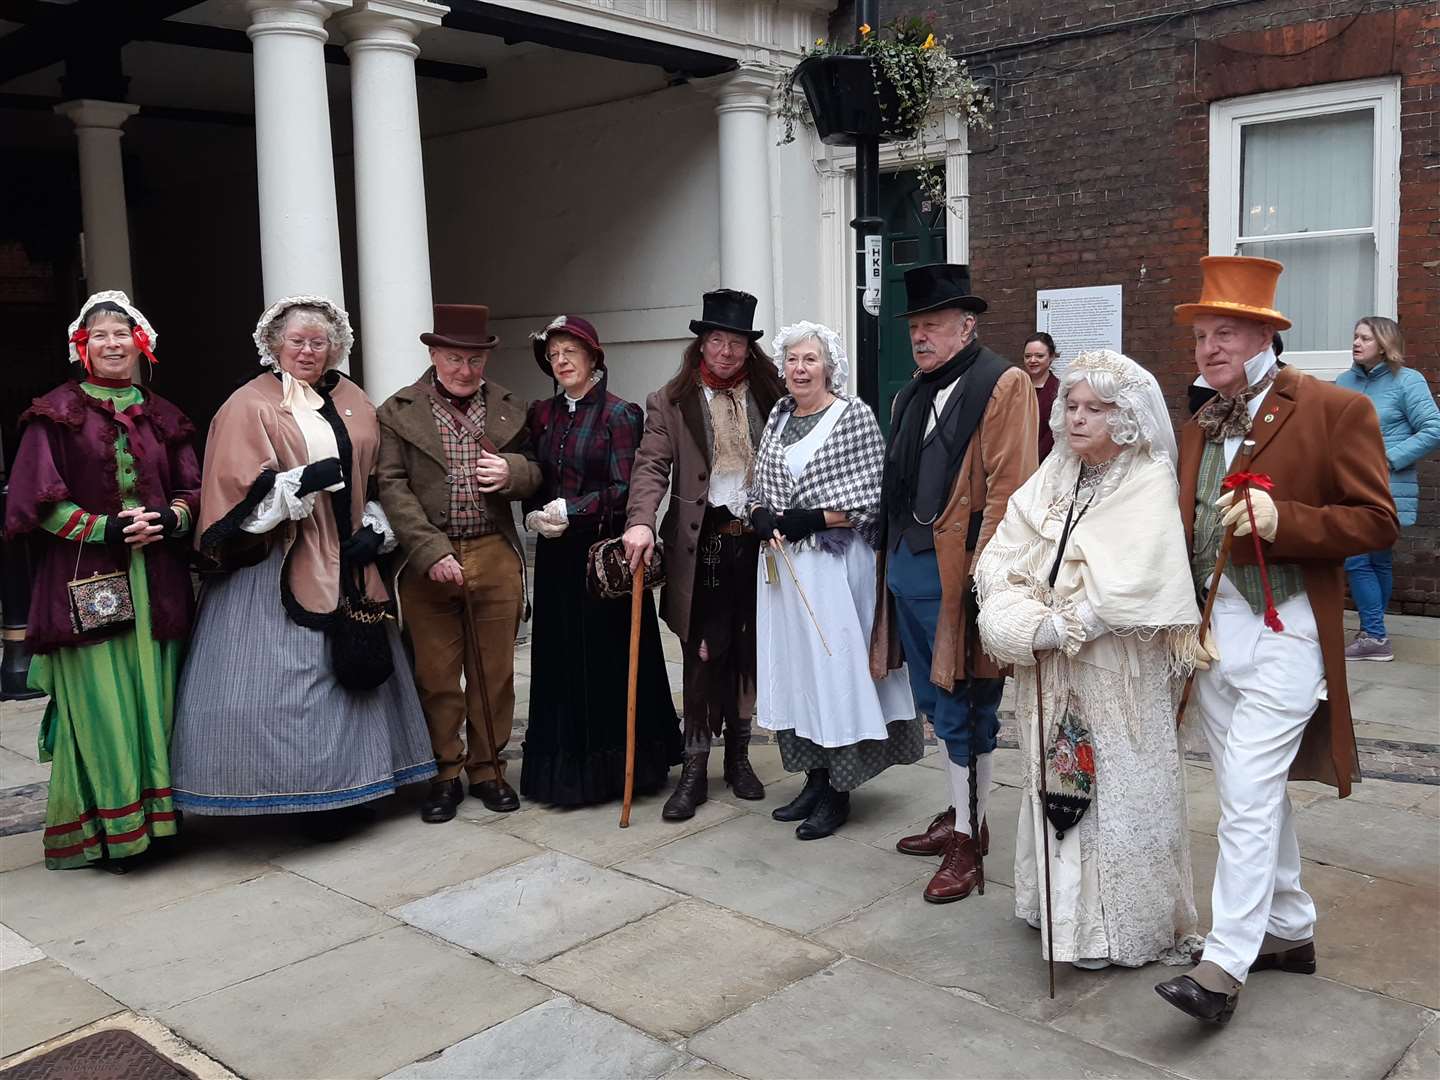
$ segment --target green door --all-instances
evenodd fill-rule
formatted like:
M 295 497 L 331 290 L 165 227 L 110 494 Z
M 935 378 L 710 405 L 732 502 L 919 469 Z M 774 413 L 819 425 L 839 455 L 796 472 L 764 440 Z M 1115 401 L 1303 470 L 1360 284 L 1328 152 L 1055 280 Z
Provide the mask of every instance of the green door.
M 910 379 L 914 369 L 906 322 L 894 316 L 905 309 L 904 272 L 914 266 L 942 262 L 946 259 L 946 212 L 943 204 L 933 201 L 922 192 L 914 172 L 881 174 L 879 189 L 880 215 L 885 221 L 882 249 L 883 282 L 879 342 L 879 423 L 888 435 L 891 403 L 898 392 Z

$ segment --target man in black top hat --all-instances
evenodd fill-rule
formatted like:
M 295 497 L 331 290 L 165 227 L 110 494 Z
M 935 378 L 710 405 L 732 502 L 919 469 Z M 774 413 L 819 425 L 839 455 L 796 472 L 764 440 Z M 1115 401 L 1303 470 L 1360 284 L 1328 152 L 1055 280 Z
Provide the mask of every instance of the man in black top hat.
M 755 452 L 768 414 L 784 390 L 773 364 L 756 342 L 764 332 L 752 328 L 756 297 L 723 288 L 704 294 L 702 317 L 689 323 L 695 339 L 687 346 L 678 374 L 647 398 L 645 430 L 632 469 L 624 542 L 632 567 L 653 557 L 658 509 L 668 490 L 671 500 L 657 534 L 663 540 L 666 583 L 661 600 L 661 615 L 683 643 L 685 760 L 681 778 L 661 813 L 666 820 L 686 820 L 707 797 L 707 767 L 712 735 L 725 734 L 725 781 L 741 799 L 763 799 L 764 788 L 747 760 L 755 679 L 755 621 L 758 542 L 744 522 L 745 499 Z
M 882 487 L 882 542 L 878 561 L 877 610 L 871 649 L 871 675 L 877 679 L 906 661 L 914 697 L 945 745 L 954 805 L 936 817 L 925 832 L 898 841 L 901 853 L 944 856 L 939 870 L 924 890 L 925 900 L 937 903 L 959 901 L 984 882 L 981 856 L 989 841 L 984 819 L 1005 672 L 979 649 L 972 567 L 1004 514 L 1010 496 L 1037 467 L 1038 409 L 1028 375 L 979 343 L 975 329 L 987 302 L 972 294 L 968 267 L 944 264 L 914 268 L 905 274 L 910 340 L 918 372 L 895 398 Z

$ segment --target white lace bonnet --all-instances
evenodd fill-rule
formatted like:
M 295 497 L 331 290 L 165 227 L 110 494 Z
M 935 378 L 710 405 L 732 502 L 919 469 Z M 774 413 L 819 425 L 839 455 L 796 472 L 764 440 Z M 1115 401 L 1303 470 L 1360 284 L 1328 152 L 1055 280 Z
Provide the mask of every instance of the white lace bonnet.
M 278 360 L 271 352 L 265 340 L 266 334 L 271 325 L 286 314 L 289 309 L 298 306 L 316 307 L 324 311 L 336 329 L 338 344 L 327 364 L 327 369 L 332 369 L 341 365 L 348 359 L 354 340 L 354 333 L 346 311 L 327 298 L 311 295 L 296 295 L 279 299 L 267 307 L 257 323 L 252 338 L 256 346 L 261 365 L 272 368 L 278 366 Z
M 149 348 L 153 351 L 158 340 L 158 335 L 149 321 L 130 301 L 125 292 L 117 290 L 106 290 L 91 295 L 85 302 L 76 318 L 70 323 L 67 332 L 68 354 L 71 361 L 77 363 L 85 363 L 76 347 L 74 339 L 75 332 L 81 328 L 86 314 L 95 306 L 102 303 L 111 303 L 123 309 L 147 335 Z
M 784 378 L 785 350 L 788 345 L 813 337 L 823 343 L 830 357 L 830 367 L 829 390 L 838 393 L 843 392 L 848 385 L 850 368 L 848 358 L 838 333 L 825 325 L 807 321 L 801 321 L 780 329 L 772 340 L 771 349 L 775 364 L 782 379 Z

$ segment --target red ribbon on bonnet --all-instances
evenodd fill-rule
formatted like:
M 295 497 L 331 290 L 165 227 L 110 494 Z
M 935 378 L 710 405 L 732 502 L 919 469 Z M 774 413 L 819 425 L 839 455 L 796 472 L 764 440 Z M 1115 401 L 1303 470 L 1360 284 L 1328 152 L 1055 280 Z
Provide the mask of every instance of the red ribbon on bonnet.
M 138 325 L 133 330 L 132 337 L 139 350 L 146 356 L 152 365 L 158 363 L 152 350 L 149 336 L 143 327 Z
M 1227 476 L 1222 483 L 1222 489 L 1229 491 L 1240 490 L 1244 496 L 1265 603 L 1264 623 L 1271 630 L 1278 633 L 1284 629 L 1273 599 L 1273 593 L 1269 582 L 1260 539 L 1256 526 L 1252 503 L 1249 492 L 1252 487 L 1267 491 L 1273 490 L 1274 484 L 1268 474 L 1242 471 Z
M 88 356 L 88 330 L 81 326 L 73 332 L 70 338 L 71 344 L 75 346 L 77 352 L 88 373 L 92 370 Z

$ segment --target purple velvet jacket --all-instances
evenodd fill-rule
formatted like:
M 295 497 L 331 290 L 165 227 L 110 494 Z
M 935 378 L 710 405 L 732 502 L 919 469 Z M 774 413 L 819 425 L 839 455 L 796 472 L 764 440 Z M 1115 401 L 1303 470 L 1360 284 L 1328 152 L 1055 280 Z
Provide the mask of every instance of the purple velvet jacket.
M 195 426 L 175 405 L 146 390 L 144 402 L 117 416 L 111 403 L 90 397 L 72 380 L 32 402 L 20 419 L 21 440 L 10 478 L 5 527 L 8 537 L 35 533 L 37 555 L 26 641 L 32 652 L 45 653 L 66 646 L 89 644 L 113 634 L 78 635 L 72 628 L 67 583 L 73 578 L 125 569 L 129 563 L 122 545 L 64 542 L 42 528 L 40 524 L 55 503 L 66 498 L 91 512 L 109 514 L 122 510 L 115 447 L 117 431 L 125 426 L 136 470 L 135 495 L 147 508 L 158 509 L 182 499 L 198 521 L 200 470 L 193 444 Z M 177 640 L 187 637 L 195 605 L 188 567 L 189 541 L 183 537 L 150 544 L 144 549 L 154 639 Z

